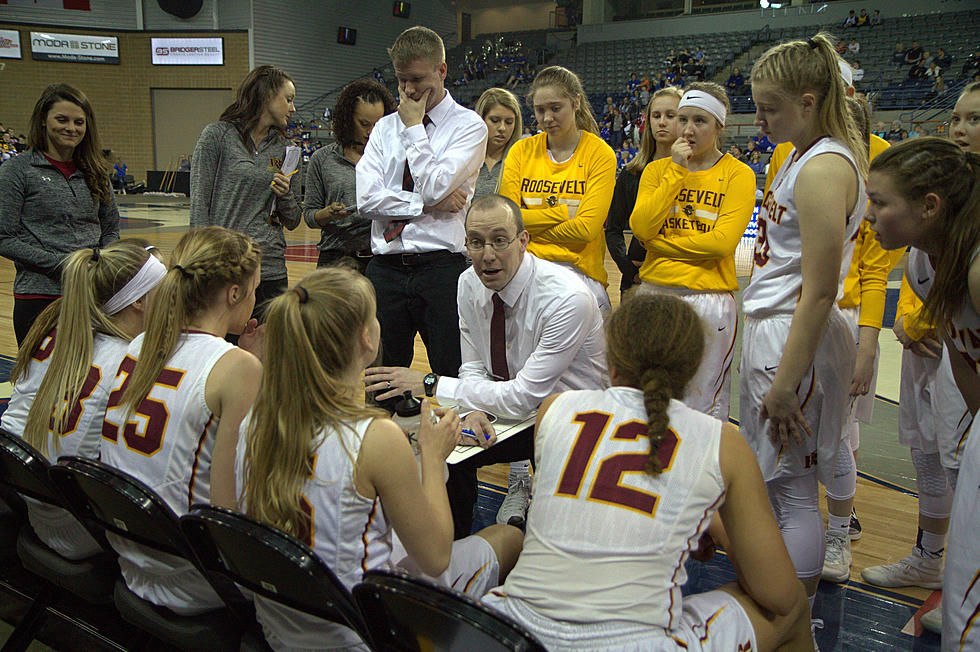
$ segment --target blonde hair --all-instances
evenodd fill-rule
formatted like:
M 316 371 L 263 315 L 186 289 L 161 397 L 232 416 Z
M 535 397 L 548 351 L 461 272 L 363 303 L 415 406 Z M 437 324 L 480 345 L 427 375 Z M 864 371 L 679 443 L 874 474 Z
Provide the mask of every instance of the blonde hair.
M 696 82 L 689 84 L 686 90 L 692 90 L 704 92 L 721 102 L 724 107 L 727 114 L 731 112 L 731 105 L 725 88 L 719 84 L 708 81 Z M 724 144 L 726 137 L 725 126 L 715 118 L 715 121 L 718 129 L 717 144 L 719 148 Z
M 864 152 L 861 137 L 844 99 L 847 95 L 838 62 L 839 58 L 834 47 L 833 37 L 822 31 L 806 41 L 798 40 L 785 42 L 768 49 L 754 65 L 751 74 L 752 84 L 772 83 L 785 98 L 795 98 L 807 93 L 814 93 L 817 104 L 817 123 L 820 131 L 843 142 L 853 155 L 855 163 L 862 177 L 866 177 L 868 170 L 868 157 Z
M 980 91 L 980 81 L 968 83 L 964 88 L 957 99 L 957 102 L 964 97 L 970 93 Z
M 86 398 L 83 394 L 87 385 L 92 385 L 90 378 L 95 331 L 128 341 L 132 338 L 115 324 L 113 318 L 104 312 L 103 305 L 137 274 L 149 256 L 146 242 L 138 239 L 123 239 L 110 244 L 103 249 L 86 248 L 73 252 L 67 259 L 62 272 L 63 296 L 47 307 L 34 322 L 18 352 L 10 381 L 15 383 L 26 376 L 31 364 L 36 358 L 43 342 L 55 328 L 56 333 L 48 367 L 31 405 L 22 437 L 48 456 L 48 435 L 51 431 L 65 436 L 71 428 L 72 413 L 77 402 Z M 59 439 L 54 437 L 56 447 Z
M 528 104 L 533 105 L 533 99 L 536 92 L 541 88 L 547 86 L 553 86 L 558 89 L 559 93 L 570 100 L 574 104 L 578 99 L 578 107 L 575 111 L 576 128 L 599 135 L 599 128 L 580 80 L 575 73 L 561 66 L 550 66 L 541 70 L 536 76 L 526 97 Z
M 445 62 L 445 51 L 444 44 L 441 38 L 435 31 L 423 26 L 414 26 L 403 31 L 388 50 L 392 63 L 396 66 L 403 66 L 417 59 L 424 59 L 436 65 Z
M 121 404 L 128 406 L 126 419 L 130 418 L 135 407 L 145 399 L 174 350 L 181 332 L 188 327 L 194 317 L 206 310 L 220 290 L 232 284 L 245 284 L 259 267 L 261 254 L 258 245 L 246 235 L 218 226 L 209 226 L 186 232 L 172 252 L 170 268 L 157 287 L 146 314 L 146 328 L 138 360 L 122 397 Z M 244 300 L 248 294 L 243 292 L 240 300 Z
M 475 112 L 485 119 L 490 110 L 499 105 L 511 110 L 515 116 L 514 130 L 509 140 L 504 146 L 505 154 L 515 142 L 520 139 L 523 129 L 522 115 L 518 100 L 515 95 L 508 90 L 501 88 L 489 88 L 482 93 L 475 105 Z
M 639 148 L 636 155 L 623 168 L 628 172 L 635 175 L 641 174 L 646 165 L 654 159 L 657 144 L 650 124 L 650 112 L 654 101 L 661 97 L 673 97 L 679 102 L 683 94 L 681 90 L 673 86 L 667 86 L 653 93 L 646 108 L 647 118 L 646 126 L 641 136 Z
M 356 359 L 361 334 L 376 310 L 373 286 L 365 277 L 347 268 L 329 267 L 316 270 L 291 289 L 270 302 L 267 309 L 265 358 L 275 362 L 264 365 L 262 384 L 255 402 L 247 435 L 244 462 L 244 487 L 242 500 L 249 515 L 309 543 L 311 513 L 304 506 L 303 487 L 313 472 L 313 446 L 321 431 L 338 431 L 361 419 L 387 416 L 382 410 L 365 407 L 363 387 L 346 384 Z
M 686 387 L 699 367 L 704 349 L 704 331 L 701 319 L 687 303 L 673 296 L 638 292 L 633 288 L 616 310 L 611 313 L 606 324 L 607 355 L 610 369 L 628 386 L 642 390 L 647 417 L 650 448 L 645 471 L 653 476 L 661 473 L 664 467 L 658 448 L 671 431 L 667 411 L 671 399 L 680 399 Z

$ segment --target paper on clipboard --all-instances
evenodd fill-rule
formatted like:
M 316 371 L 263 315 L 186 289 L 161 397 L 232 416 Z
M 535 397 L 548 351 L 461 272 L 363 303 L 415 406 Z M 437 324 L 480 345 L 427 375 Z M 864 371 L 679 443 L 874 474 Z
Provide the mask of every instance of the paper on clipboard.
M 281 165 L 280 172 L 287 177 L 298 169 L 302 150 L 299 146 L 289 145 L 286 148 L 283 161 Z M 274 194 L 270 209 L 270 219 L 273 215 L 276 207 L 276 198 Z
M 509 438 L 524 432 L 534 427 L 536 416 L 536 411 L 523 420 L 508 420 L 498 418 L 494 425 L 497 438 L 496 445 Z M 456 464 L 487 450 L 477 445 L 478 446 L 457 446 L 446 460 L 447 464 Z

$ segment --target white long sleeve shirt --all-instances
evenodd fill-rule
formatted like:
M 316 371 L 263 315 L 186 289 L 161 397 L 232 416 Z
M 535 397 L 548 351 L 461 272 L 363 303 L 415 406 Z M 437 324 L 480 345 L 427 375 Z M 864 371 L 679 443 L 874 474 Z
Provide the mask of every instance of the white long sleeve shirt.
M 437 397 L 454 400 L 465 408 L 485 411 L 506 418 L 524 418 L 551 394 L 567 390 L 607 388 L 608 379 L 602 318 L 594 295 L 577 274 L 562 266 L 525 253 L 524 258 L 514 277 L 499 293 L 505 305 L 505 335 L 507 360 L 511 380 L 495 381 L 490 371 L 490 330 L 493 291 L 484 286 L 471 266 L 459 277 L 457 298 L 460 320 L 462 362 L 459 378 L 440 377 L 436 390 Z
M 421 124 L 406 128 L 397 112 L 384 117 L 377 123 L 356 167 L 356 195 L 359 215 L 372 219 L 371 243 L 373 254 L 421 253 L 442 250 L 463 253 L 465 236 L 464 221 L 467 206 L 460 211 L 424 213 L 422 207 L 435 205 L 461 187 L 471 199 L 479 170 L 483 163 L 488 129 L 478 114 L 456 103 L 447 90 L 445 97 L 426 114 L 432 122 L 427 126 Z M 398 237 L 386 243 L 383 233 L 390 223 L 396 220 L 409 220 Z M 406 160 L 415 183 L 414 191 L 402 190 L 404 167 Z

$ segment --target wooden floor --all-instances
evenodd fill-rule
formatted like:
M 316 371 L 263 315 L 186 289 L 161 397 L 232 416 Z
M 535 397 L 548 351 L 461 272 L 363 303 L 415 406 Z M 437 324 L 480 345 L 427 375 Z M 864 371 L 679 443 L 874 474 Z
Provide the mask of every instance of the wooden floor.
M 864 538 L 853 545 L 854 565 L 852 578 L 859 579 L 860 568 L 896 560 L 908 554 L 914 543 L 917 506 L 915 498 L 903 492 L 861 478 L 855 504 L 864 527 Z M 145 195 L 120 199 L 123 235 L 144 237 L 168 254 L 188 227 L 188 207 L 186 198 L 152 197 Z M 303 225 L 287 234 L 290 283 L 297 281 L 315 268 L 316 252 L 314 248 L 320 234 Z M 11 326 L 13 266 L 7 260 L 0 260 L 0 332 L 0 356 L 14 356 L 16 352 L 15 340 Z M 507 465 L 484 468 L 479 475 L 482 481 L 501 486 L 506 486 Z M 885 333 L 882 337 L 883 353 L 883 368 L 897 368 L 895 361 L 900 355 L 900 347 L 896 350 L 891 338 Z M 606 266 L 609 276 L 610 297 L 614 307 L 618 305 L 620 273 L 607 254 Z M 883 403 L 876 406 L 875 419 L 893 425 L 897 418 L 897 407 Z M 885 391 L 897 400 L 897 372 L 885 375 L 880 392 Z M 428 370 L 424 347 L 417 341 L 414 368 Z M 900 592 L 914 600 L 924 600 L 929 591 L 913 589 Z M 861 452 L 870 456 L 875 453 L 866 446 Z M 737 403 L 733 402 L 733 415 L 737 415 Z M 737 393 L 737 378 L 732 384 Z M 915 489 L 906 483 L 906 488 Z

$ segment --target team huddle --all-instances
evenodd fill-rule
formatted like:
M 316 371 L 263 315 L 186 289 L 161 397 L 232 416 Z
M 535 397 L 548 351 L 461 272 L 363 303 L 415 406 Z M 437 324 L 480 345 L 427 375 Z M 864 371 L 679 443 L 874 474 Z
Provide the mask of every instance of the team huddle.
M 889 148 L 870 133 L 868 106 L 856 98 L 829 35 L 775 45 L 757 60 L 751 75 L 757 126 L 777 144 L 760 210 L 752 278 L 743 293 L 738 428 L 728 423 L 737 323 L 735 251 L 755 206 L 755 174 L 721 148 L 730 106 L 724 87 L 706 81 L 653 93 L 640 152 L 618 177 L 577 75 L 554 65 L 538 72 L 527 98 L 543 133 L 521 139 L 520 107 L 510 92 L 491 88 L 470 112 L 447 93 L 444 45 L 431 29 L 406 29 L 389 50 L 399 83 L 399 104 L 379 85 L 356 81 L 340 95 L 338 145 L 314 156 L 303 202 L 270 158 L 282 161 L 295 87 L 284 72 L 267 65 L 250 72 L 231 107 L 202 133 L 192 164 L 191 225 L 166 261 L 149 242 L 117 236 L 101 191 L 92 193 L 99 236 L 46 269 L 17 261 L 20 348 L 11 379 L 15 389 L 1 424 L 54 460 L 66 454 L 97 458 L 144 481 L 180 515 L 205 502 L 244 512 L 307 543 L 349 589 L 371 569 L 400 569 L 470 595 L 523 625 L 550 650 L 803 650 L 815 647 L 810 614 L 819 580 L 847 581 L 860 526 L 853 509 L 859 422 L 870 420 L 887 276 L 910 246 L 895 332 L 904 346 L 899 439 L 910 446 L 919 486 L 919 536 L 909 558 L 862 571 L 872 585 L 943 587 L 943 650 L 980 647 L 980 555 L 975 505 L 980 504 L 980 434 L 971 433 L 980 388 L 980 84 L 968 85 L 953 112 L 950 140 L 919 138 Z M 109 535 L 127 585 L 137 596 L 182 615 L 220 608 L 221 600 L 191 563 Z M 65 141 L 73 105 L 94 128 L 85 97 L 60 84 L 38 102 L 39 136 L 28 153 L 0 167 L 0 183 L 42 168 L 93 185 L 85 166 L 66 168 L 81 140 Z M 273 649 L 368 649 L 353 631 L 256 596 L 256 615 Z M 91 556 L 100 547 L 68 512 L 28 500 L 31 525 L 46 545 L 70 560 Z M 472 533 L 477 465 L 510 462 L 509 493 L 494 525 Z M 283 232 L 303 221 L 322 230 L 319 269 L 288 287 Z M 681 597 L 688 558 L 705 559 L 716 545 L 728 553 L 738 580 L 712 591 Z M 383 409 L 406 392 L 425 397 L 414 443 Z M 524 419 L 536 414 L 533 432 L 497 443 L 494 418 Z M 607 241 L 628 289 L 613 310 L 604 265 Z M 410 370 L 416 334 L 425 344 L 432 373 Z M 445 462 L 461 443 L 487 450 L 458 465 Z M 823 483 L 829 511 L 826 529 L 817 504 Z M 634 239 L 628 252 L 622 234 L 628 223 Z

